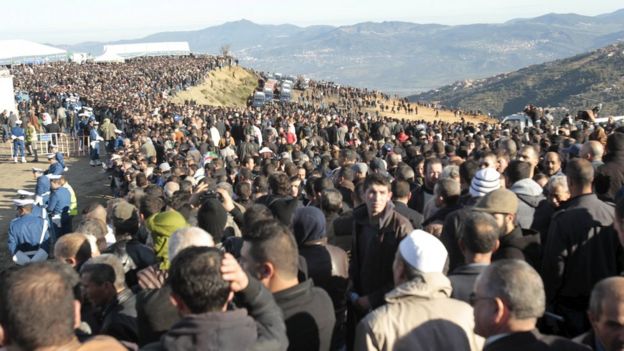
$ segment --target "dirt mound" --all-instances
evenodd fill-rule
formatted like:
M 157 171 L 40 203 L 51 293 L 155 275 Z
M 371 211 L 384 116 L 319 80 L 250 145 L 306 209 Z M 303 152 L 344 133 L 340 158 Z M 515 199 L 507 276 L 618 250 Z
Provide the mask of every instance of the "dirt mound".
M 228 67 L 210 72 L 202 84 L 195 86 L 183 91 L 179 92 L 171 98 L 172 102 L 181 104 L 186 100 L 194 100 L 201 105 L 239 107 L 244 107 L 249 97 L 258 83 L 259 76 L 254 73 L 238 66 Z

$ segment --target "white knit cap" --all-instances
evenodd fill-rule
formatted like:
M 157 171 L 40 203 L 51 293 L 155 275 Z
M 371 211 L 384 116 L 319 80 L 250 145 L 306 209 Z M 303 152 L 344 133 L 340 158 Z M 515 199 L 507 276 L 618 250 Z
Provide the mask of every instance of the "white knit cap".
M 442 273 L 444 268 L 448 254 L 446 249 L 439 239 L 428 233 L 422 230 L 414 230 L 401 241 L 399 245 L 399 250 L 402 258 L 412 267 L 424 273 L 437 272 Z
M 500 173 L 492 168 L 484 168 L 477 171 L 471 182 L 469 193 L 474 197 L 480 197 L 484 196 L 489 193 L 500 188 Z

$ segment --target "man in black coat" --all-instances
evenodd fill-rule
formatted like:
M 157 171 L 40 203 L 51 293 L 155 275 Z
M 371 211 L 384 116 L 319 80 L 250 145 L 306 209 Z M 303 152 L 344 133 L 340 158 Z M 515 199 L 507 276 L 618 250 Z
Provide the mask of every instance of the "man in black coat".
M 279 310 L 270 294 L 257 280 L 247 276 L 232 255 L 221 253 L 218 249 L 206 247 L 189 247 L 181 251 L 173 260 L 168 274 L 172 292 L 171 297 L 182 318 L 161 339 L 159 343 L 147 345 L 143 350 L 284 350 L 287 346 L 284 324 Z M 227 306 L 234 296 L 238 304 L 246 309 L 227 310 Z
M 592 191 L 592 184 L 594 172 L 590 162 L 583 159 L 574 159 L 566 166 L 566 175 L 571 197 L 564 210 L 560 210 L 553 216 L 543 252 L 542 271 L 548 301 L 554 308 L 556 313 L 563 315 L 566 321 L 565 328 L 568 335 L 575 336 L 587 330 L 589 325 L 586 315 L 591 289 L 599 281 L 607 277 L 618 275 L 622 270 L 619 258 L 622 250 L 612 225 L 614 220 L 614 206 L 601 201 Z
M 484 271 L 491 262 L 492 253 L 498 249 L 499 243 L 499 236 L 500 230 L 495 220 L 488 214 L 475 211 L 469 211 L 463 225 L 462 236 L 459 245 L 465 258 L 465 264 L 453 270 L 448 276 L 452 286 L 452 293 L 451 297 L 468 302 L 478 275 Z
M 475 332 L 487 339 L 483 351 L 526 351 L 567 350 L 565 351 L 590 350 L 584 346 L 560 337 L 541 334 L 536 328 L 536 321 L 545 313 L 545 295 L 542 281 L 538 273 L 526 262 L 518 260 L 503 260 L 493 263 L 487 267 L 477 280 L 471 300 L 474 309 L 475 325 Z
M 615 132 L 608 137 L 607 141 L 605 158 L 603 158 L 604 164 L 598 168 L 595 181 L 596 192 L 602 200 L 614 202 L 616 195 L 624 185 L 624 133 L 620 132 Z
M 411 195 L 410 190 L 410 185 L 407 181 L 401 180 L 395 180 L 392 184 L 392 195 L 395 211 L 402 215 L 408 219 L 412 225 L 413 229 L 418 229 L 422 228 L 423 219 L 423 215 L 412 209 L 407 206 Z
M 306 280 L 300 283 L 298 279 L 298 262 L 299 256 L 296 242 L 293 235 L 287 227 L 275 220 L 269 220 L 257 224 L 250 232 L 245 234 L 240 259 L 243 266 L 246 270 L 272 292 L 276 302 L 283 312 L 289 343 L 288 350 L 320 350 L 324 351 L 330 349 L 335 322 L 335 315 L 332 301 L 327 293 L 322 289 L 314 286 L 312 280 Z

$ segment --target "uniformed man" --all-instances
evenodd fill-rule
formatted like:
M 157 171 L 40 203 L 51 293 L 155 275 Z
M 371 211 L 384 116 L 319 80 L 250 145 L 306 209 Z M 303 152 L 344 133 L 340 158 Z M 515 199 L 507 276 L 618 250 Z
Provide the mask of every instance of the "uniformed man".
M 33 175 L 36 180 L 35 195 L 35 203 L 40 206 L 47 207 L 48 202 L 50 194 L 51 187 L 50 186 L 50 180 L 48 175 L 44 175 L 44 170 L 37 168 L 32 168 Z
M 15 126 L 11 128 L 11 138 L 13 142 L 13 152 L 14 162 L 17 163 L 18 161 L 18 150 L 21 156 L 21 162 L 24 163 L 26 162 L 25 155 L 25 146 L 24 142 L 25 138 L 25 134 L 24 130 L 21 125 L 22 125 L 22 120 L 17 120 Z
M 49 243 L 50 236 L 48 230 L 48 223 L 46 218 L 33 214 L 34 201 L 31 199 L 19 199 L 13 201 L 17 209 L 17 217 L 10 222 L 8 233 L 8 247 L 11 255 L 15 263 L 22 265 L 30 262 L 41 261 L 47 259 L 50 241 Z
M 71 219 L 69 213 L 71 205 L 71 195 L 68 189 L 62 186 L 61 175 L 50 175 L 51 193 L 47 209 L 48 213 L 54 229 L 54 237 L 59 237 L 71 231 Z
M 48 162 L 49 160 L 49 165 L 48 169 L 45 173 L 45 174 L 56 175 L 62 175 L 64 171 L 64 167 L 58 162 L 56 158 L 56 154 L 52 153 L 51 153 L 47 155 Z
M 77 199 L 75 192 L 73 188 L 68 182 L 65 176 L 61 176 L 61 180 L 62 186 L 68 190 L 70 194 L 70 196 L 71 202 L 69 212 L 70 217 L 72 218 L 78 214 Z
M 57 145 L 51 143 L 50 148 L 51 153 L 55 155 L 55 158 L 58 163 L 65 172 L 68 170 L 68 169 L 65 164 L 64 160 L 64 156 L 62 152 L 59 152 L 58 147 Z

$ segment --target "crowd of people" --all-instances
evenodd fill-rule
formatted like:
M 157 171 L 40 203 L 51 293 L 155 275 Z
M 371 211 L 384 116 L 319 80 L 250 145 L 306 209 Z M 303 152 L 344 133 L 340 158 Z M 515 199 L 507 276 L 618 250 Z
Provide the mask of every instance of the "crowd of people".
M 9 251 L 16 264 L 0 274 L 0 344 L 10 350 L 482 350 L 620 350 L 624 345 L 624 281 L 622 277 L 624 230 L 624 128 L 611 122 L 601 125 L 544 122 L 526 129 L 497 123 L 475 123 L 463 118 L 453 123 L 384 117 L 384 110 L 368 113 L 366 107 L 382 105 L 408 111 L 416 106 L 403 102 L 391 104 L 378 92 L 313 82 L 293 103 L 276 103 L 257 108 L 199 106 L 192 101 L 176 105 L 167 100 L 171 94 L 199 83 L 208 72 L 235 63 L 228 57 L 191 56 L 132 59 L 123 64 L 56 64 L 12 67 L 16 85 L 32 97 L 21 102 L 15 120 L 36 124 L 44 122 L 90 137 L 90 158 L 93 168 L 102 164 L 109 176 L 111 201 L 79 204 L 67 180 L 63 154 L 50 149 L 48 170 L 33 169 L 37 184 L 33 192 L 21 191 L 9 230 Z M 69 108 L 67 102 L 78 95 L 80 104 Z

